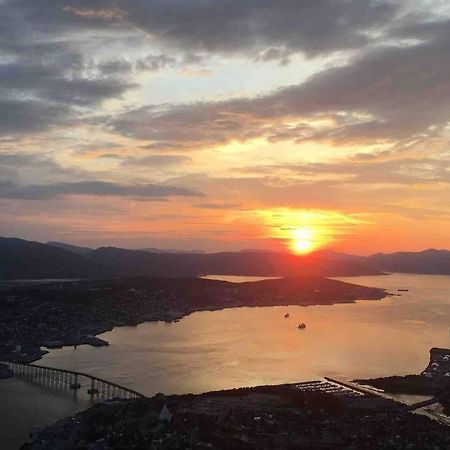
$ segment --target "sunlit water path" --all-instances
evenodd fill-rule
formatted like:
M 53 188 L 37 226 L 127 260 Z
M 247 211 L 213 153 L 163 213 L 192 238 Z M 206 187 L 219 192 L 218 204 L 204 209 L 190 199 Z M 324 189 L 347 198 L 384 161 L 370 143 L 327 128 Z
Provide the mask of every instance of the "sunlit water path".
M 449 347 L 450 307 L 450 276 L 395 274 L 390 276 L 379 276 L 340 278 L 346 281 L 368 286 L 381 287 L 402 295 L 377 301 L 359 301 L 354 304 L 345 304 L 303 307 L 238 308 L 219 311 L 194 313 L 177 323 L 147 323 L 134 327 L 121 327 L 100 336 L 111 343 L 108 348 L 95 348 L 84 346 L 51 351 L 38 364 L 86 372 L 150 395 L 160 391 L 167 393 L 201 392 L 243 386 L 301 381 L 326 376 L 342 378 L 360 378 L 420 372 L 427 364 L 429 351 L 432 346 Z M 64 399 L 49 416 L 67 414 L 84 405 Z M 0 398 L 7 407 L 17 404 L 12 391 L 13 382 L 9 382 L 10 397 L 4 393 L 5 384 L 0 384 Z M 222 277 L 229 281 L 243 281 L 241 277 Z M 297 328 L 299 321 L 307 324 L 305 331 Z M 409 292 L 397 292 L 399 288 Z M 286 311 L 291 315 L 284 319 Z

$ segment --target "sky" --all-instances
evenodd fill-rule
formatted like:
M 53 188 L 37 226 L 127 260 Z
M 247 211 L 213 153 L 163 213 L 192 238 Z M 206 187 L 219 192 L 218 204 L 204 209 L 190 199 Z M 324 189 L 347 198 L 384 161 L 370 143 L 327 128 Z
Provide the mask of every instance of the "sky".
M 446 0 L 68 0 L 0 0 L 0 234 L 44 242 L 50 240 L 90 246 L 150 247 L 215 251 L 247 249 L 289 250 L 301 253 L 313 249 L 332 249 L 357 254 L 450 247 L 450 7 Z

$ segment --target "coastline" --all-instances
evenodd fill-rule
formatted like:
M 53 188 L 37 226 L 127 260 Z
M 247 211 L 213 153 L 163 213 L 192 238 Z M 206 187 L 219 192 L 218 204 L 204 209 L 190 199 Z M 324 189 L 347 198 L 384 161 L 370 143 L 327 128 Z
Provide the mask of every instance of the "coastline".
M 380 300 L 390 295 L 385 289 L 367 287 L 321 277 L 292 277 L 286 278 L 243 283 L 232 283 L 216 280 L 190 279 L 137 278 L 121 280 L 89 280 L 21 287 L 0 291 L 0 299 L 7 305 L 9 313 L 0 320 L 19 330 L 16 335 L 10 333 L 0 337 L 8 344 L 0 345 L 0 360 L 31 363 L 38 360 L 47 353 L 47 349 L 82 345 L 107 346 L 108 342 L 96 337 L 119 326 L 135 326 L 147 322 L 176 322 L 195 312 L 206 311 L 217 311 L 230 308 L 251 307 L 332 305 L 360 301 Z M 24 319 L 15 325 L 18 317 Z
M 74 416 L 63 419 L 33 436 L 33 441 L 21 448 L 32 450 L 42 450 L 70 440 L 74 448 L 88 448 L 91 444 L 103 446 L 98 448 L 235 448 L 243 449 L 260 448 L 341 448 L 409 448 L 448 448 L 450 441 L 448 428 L 428 418 L 411 413 L 406 405 L 369 393 L 364 393 L 338 384 L 332 380 L 320 380 L 311 382 L 248 387 L 194 394 L 166 396 L 160 392 L 151 398 L 127 401 L 118 399 L 111 402 L 100 403 Z

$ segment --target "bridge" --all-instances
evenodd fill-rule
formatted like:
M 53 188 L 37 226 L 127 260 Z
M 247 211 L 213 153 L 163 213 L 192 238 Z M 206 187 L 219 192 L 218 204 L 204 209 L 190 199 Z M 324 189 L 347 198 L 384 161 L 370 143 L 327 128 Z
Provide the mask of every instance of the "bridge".
M 86 394 L 90 395 L 92 400 L 100 399 L 105 400 L 116 398 L 124 399 L 141 398 L 146 398 L 143 394 L 115 383 L 85 373 L 57 368 L 14 362 L 1 362 L 5 365 L 19 378 L 35 383 L 51 387 L 71 390 L 76 393 L 86 383 L 89 387 Z

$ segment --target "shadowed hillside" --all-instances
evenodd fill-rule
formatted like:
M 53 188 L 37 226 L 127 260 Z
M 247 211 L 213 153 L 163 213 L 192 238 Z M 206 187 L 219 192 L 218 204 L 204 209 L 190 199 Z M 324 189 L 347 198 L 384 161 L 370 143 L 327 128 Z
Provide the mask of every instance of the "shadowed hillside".
M 177 277 L 190 277 L 209 274 L 224 275 L 268 276 L 288 277 L 293 276 L 346 276 L 377 275 L 387 272 L 404 272 L 434 274 L 450 274 L 450 252 L 445 250 L 428 250 L 417 253 L 408 253 L 378 254 L 367 257 L 342 254 L 331 251 L 322 251 L 306 255 L 296 255 L 285 253 L 254 251 L 211 253 L 197 253 L 151 252 L 147 250 L 132 250 L 113 247 L 102 247 L 95 250 L 62 243 L 43 244 L 14 238 L 0 238 L 0 279 L 85 278 L 114 278 L 138 276 Z
M 78 278 L 101 277 L 107 276 L 108 270 L 95 262 L 82 256 L 69 251 L 40 243 L 13 238 L 0 238 L 0 279 L 14 279 L 18 278 L 25 279 L 66 278 Z
M 285 253 L 267 252 L 234 252 L 207 254 L 190 254 L 150 253 L 146 251 L 120 249 L 116 248 L 100 248 L 90 253 L 89 257 L 95 262 L 106 266 L 110 263 L 115 275 L 126 276 L 144 275 L 159 276 L 189 276 L 211 274 L 257 276 L 285 276 L 308 275 L 341 276 L 350 276 L 380 274 L 380 272 L 362 263 L 351 261 L 330 260 L 325 257 L 315 255 L 299 256 Z
M 450 252 L 446 250 L 441 250 L 429 249 L 424 251 L 415 253 L 411 252 L 400 252 L 389 254 L 376 254 L 368 257 L 367 260 L 372 267 L 391 272 L 419 273 L 426 274 L 433 274 L 450 275 Z

